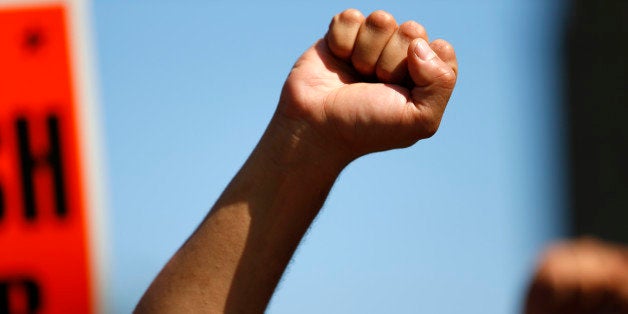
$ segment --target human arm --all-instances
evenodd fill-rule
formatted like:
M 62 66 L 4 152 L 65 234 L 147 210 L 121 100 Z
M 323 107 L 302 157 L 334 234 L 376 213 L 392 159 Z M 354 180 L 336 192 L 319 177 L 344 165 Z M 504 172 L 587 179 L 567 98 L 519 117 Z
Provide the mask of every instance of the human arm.
M 348 10 L 334 17 L 326 38 L 319 41 L 304 53 L 294 66 L 284 86 L 277 109 L 267 129 L 249 158 L 228 186 L 203 222 L 158 275 L 138 304 L 137 312 L 232 312 L 254 313 L 263 312 L 296 247 L 323 204 L 330 189 L 340 172 L 353 160 L 368 153 L 409 146 L 435 133 L 456 81 L 457 65 L 453 49 L 447 42 L 440 40 L 428 44 L 424 28 L 413 21 L 398 25 L 391 15 L 378 10 L 365 19 L 357 10 Z

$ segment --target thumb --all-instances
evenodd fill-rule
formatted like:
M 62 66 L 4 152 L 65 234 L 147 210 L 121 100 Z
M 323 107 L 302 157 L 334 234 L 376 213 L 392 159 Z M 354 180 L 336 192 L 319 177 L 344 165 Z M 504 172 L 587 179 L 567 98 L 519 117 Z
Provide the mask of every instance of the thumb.
M 429 127 L 429 134 L 432 134 L 438 127 L 448 101 L 453 91 L 457 77 L 457 64 L 455 54 L 453 48 L 445 40 L 436 40 L 430 46 L 423 38 L 417 38 L 412 41 L 408 48 L 407 58 L 408 62 L 408 71 L 415 86 L 412 90 L 412 100 L 418 111 L 417 117 L 421 122 Z
M 411 42 L 408 48 L 408 70 L 413 82 L 419 91 L 413 91 L 413 95 L 419 92 L 421 98 L 432 98 L 435 96 L 442 101 L 447 101 L 451 95 L 457 79 L 457 66 L 455 54 L 452 47 L 445 40 L 436 40 L 431 45 L 421 38 L 417 38 Z

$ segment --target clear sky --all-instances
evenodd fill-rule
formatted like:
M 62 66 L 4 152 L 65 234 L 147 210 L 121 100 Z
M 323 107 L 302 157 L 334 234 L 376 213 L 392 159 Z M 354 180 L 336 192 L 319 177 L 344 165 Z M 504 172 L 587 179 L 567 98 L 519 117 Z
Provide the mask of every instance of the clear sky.
M 93 0 L 92 7 L 101 108 L 104 129 L 109 201 L 109 230 L 111 253 L 110 305 L 117 314 L 130 311 L 157 272 L 196 227 L 256 143 L 274 110 L 282 84 L 295 59 L 325 32 L 332 15 L 352 6 L 367 14 L 379 8 L 391 12 L 400 23 L 411 18 L 425 25 L 431 38 L 445 38 L 455 46 L 461 67 L 458 85 L 437 135 L 408 149 L 369 155 L 351 164 L 341 175 L 325 206 L 297 252 L 272 301 L 268 313 L 517 313 L 528 275 L 542 246 L 564 233 L 563 211 L 562 122 L 560 111 L 559 38 L 565 10 L 561 1 L 532 0 L 428 1 L 250 1 L 129 1 Z

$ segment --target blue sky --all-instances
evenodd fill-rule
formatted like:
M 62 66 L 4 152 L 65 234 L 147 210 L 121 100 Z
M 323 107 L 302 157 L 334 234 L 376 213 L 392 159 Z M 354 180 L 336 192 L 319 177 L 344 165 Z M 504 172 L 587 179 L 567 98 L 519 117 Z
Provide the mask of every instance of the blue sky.
M 393 13 L 399 22 L 412 19 L 424 24 L 431 38 L 445 38 L 455 46 L 460 64 L 459 82 L 437 135 L 410 148 L 366 156 L 350 165 L 341 175 L 324 208 L 298 250 L 267 312 L 273 313 L 515 313 L 537 254 L 548 241 L 564 234 L 562 149 L 563 119 L 560 114 L 559 38 L 564 9 L 561 1 L 380 1 L 287 2 L 195 1 L 93 1 L 92 8 L 102 118 L 104 127 L 109 201 L 109 228 L 112 272 L 109 304 L 114 312 L 129 312 L 161 267 L 196 227 L 258 140 L 274 110 L 284 78 L 299 55 L 318 38 L 323 36 L 332 15 L 352 6 L 367 14 L 379 8 Z

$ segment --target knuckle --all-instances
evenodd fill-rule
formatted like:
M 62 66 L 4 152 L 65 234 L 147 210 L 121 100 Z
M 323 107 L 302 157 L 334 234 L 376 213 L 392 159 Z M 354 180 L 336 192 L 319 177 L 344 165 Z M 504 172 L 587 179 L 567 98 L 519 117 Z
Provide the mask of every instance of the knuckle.
M 397 27 L 396 22 L 393 16 L 387 12 L 379 10 L 370 14 L 368 18 L 366 19 L 366 23 L 371 27 L 375 29 L 384 30 L 388 30 L 393 29 Z
M 538 267 L 537 272 L 537 273 L 539 277 L 545 277 L 553 272 L 557 265 L 557 261 L 555 258 L 551 258 L 549 255 L 542 259 Z
M 455 55 L 455 51 L 453 46 L 450 43 L 443 41 L 443 44 L 440 46 L 440 50 L 448 56 L 453 56 Z
M 399 27 L 398 31 L 401 36 L 406 39 L 411 40 L 417 38 L 426 38 L 426 33 L 425 28 L 420 24 L 414 21 L 409 21 L 402 23 Z
M 565 262 L 571 259 L 570 252 L 565 245 L 560 244 L 551 247 L 545 250 L 539 262 L 537 270 L 537 275 L 542 278 L 544 277 L 548 277 L 552 274 L 555 274 L 563 269 L 565 265 Z
M 453 52 L 453 46 L 448 42 L 442 39 L 437 39 L 432 43 L 437 46 L 437 50 L 442 51 L 449 52 Z
M 435 49 L 438 53 L 438 55 L 446 59 L 450 59 L 454 57 L 456 53 L 453 46 L 449 43 L 441 39 L 437 39 L 432 43 L 435 47 Z
M 358 24 L 362 23 L 365 19 L 363 15 L 359 10 L 355 9 L 347 9 L 336 16 L 338 21 L 348 24 Z
M 435 51 L 443 61 L 447 62 L 451 65 L 454 72 L 457 72 L 457 68 L 456 55 L 454 47 L 448 42 L 439 38 L 432 43 Z

